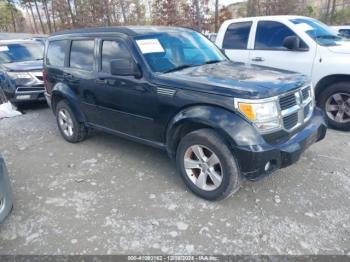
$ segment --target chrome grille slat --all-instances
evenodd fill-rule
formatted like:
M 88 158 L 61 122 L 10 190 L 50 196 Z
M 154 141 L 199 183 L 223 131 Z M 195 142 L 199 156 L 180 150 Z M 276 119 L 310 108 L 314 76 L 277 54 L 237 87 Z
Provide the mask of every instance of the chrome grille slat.
M 309 120 L 312 114 L 313 110 L 313 100 L 311 86 L 306 86 L 286 95 L 279 96 L 279 104 L 281 112 L 283 127 L 285 131 L 291 131 L 295 129 Z

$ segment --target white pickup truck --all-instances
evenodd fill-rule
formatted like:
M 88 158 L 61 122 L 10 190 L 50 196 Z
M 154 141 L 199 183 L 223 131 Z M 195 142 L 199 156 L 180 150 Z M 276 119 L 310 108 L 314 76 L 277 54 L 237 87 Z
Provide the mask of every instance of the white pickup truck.
M 309 76 L 314 86 L 318 106 L 325 110 L 329 125 L 335 128 L 343 130 L 350 130 L 350 42 L 338 35 L 335 31 L 319 21 L 311 18 L 298 16 L 272 16 L 268 17 L 256 17 L 228 20 L 223 23 L 217 35 L 216 45 L 223 50 L 230 59 L 234 61 L 298 72 Z

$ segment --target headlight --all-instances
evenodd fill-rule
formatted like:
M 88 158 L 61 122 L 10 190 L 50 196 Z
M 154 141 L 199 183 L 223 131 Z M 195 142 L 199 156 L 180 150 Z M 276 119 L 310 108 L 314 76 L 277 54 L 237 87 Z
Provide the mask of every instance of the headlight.
M 235 99 L 235 108 L 254 124 L 261 133 L 268 133 L 282 129 L 281 128 L 281 123 L 278 110 L 278 97 L 274 98 L 265 99 L 257 100 Z
M 7 72 L 7 74 L 11 77 L 15 79 L 31 79 L 32 77 L 29 73 L 23 72 Z
M 7 74 L 11 77 L 12 81 L 14 81 L 17 86 L 24 85 L 29 85 L 35 80 L 31 74 L 26 72 L 7 72 Z

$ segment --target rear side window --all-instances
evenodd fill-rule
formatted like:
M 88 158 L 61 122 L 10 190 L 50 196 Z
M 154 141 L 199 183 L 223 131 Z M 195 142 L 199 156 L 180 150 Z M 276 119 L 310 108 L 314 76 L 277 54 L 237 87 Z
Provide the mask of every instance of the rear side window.
M 286 37 L 291 36 L 297 35 L 290 29 L 285 25 L 281 23 L 272 21 L 262 21 L 258 23 L 256 36 L 255 43 L 255 49 L 270 50 L 287 50 L 283 46 L 283 42 Z
M 110 62 L 112 59 L 129 58 L 130 58 L 130 54 L 128 50 L 124 44 L 118 41 L 111 41 L 107 40 L 109 41 L 103 41 L 102 46 L 102 62 L 101 69 L 103 72 L 110 73 Z
M 73 40 L 71 45 L 70 56 L 70 67 L 88 71 L 93 71 L 94 59 L 94 40 Z
M 339 34 L 347 38 L 350 38 L 350 29 L 340 29 L 339 32 Z
M 49 44 L 47 54 L 46 63 L 49 65 L 55 66 L 62 67 L 64 66 L 65 56 L 65 54 L 67 46 L 68 41 L 66 40 L 56 40 L 58 41 L 53 41 L 49 42 Z
M 241 23 L 234 23 L 228 26 L 227 30 L 224 37 L 223 44 L 223 48 L 226 49 L 247 49 L 247 46 L 250 32 L 252 24 L 252 22 L 243 22 Z

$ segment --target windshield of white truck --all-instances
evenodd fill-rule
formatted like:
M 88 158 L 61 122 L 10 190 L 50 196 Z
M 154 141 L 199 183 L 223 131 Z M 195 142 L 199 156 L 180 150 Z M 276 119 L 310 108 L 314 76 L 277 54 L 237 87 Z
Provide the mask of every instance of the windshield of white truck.
M 343 38 L 335 33 L 331 28 L 319 21 L 313 19 L 300 18 L 296 19 L 289 20 L 304 31 L 313 39 L 319 44 L 323 46 L 332 46 L 337 45 L 339 41 L 344 41 L 344 38 Z

